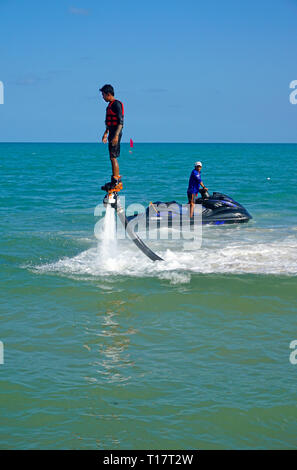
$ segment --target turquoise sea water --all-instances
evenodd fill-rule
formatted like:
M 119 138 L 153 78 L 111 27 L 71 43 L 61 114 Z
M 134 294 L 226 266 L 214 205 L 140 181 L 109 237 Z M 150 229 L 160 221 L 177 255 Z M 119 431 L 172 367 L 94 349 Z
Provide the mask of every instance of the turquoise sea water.
M 0 144 L 1 209 L 0 338 L 4 345 L 4 364 L 0 366 L 0 447 L 14 449 L 129 449 L 296 448 L 296 408 L 297 366 L 290 363 L 290 341 L 297 339 L 296 298 L 297 199 L 296 194 L 297 145 L 207 144 L 136 144 L 132 155 L 127 144 L 123 144 L 120 160 L 126 204 L 175 199 L 185 203 L 188 177 L 194 161 L 203 160 L 203 180 L 210 190 L 225 192 L 243 204 L 254 217 L 247 225 L 203 227 L 203 243 L 200 250 L 186 251 L 179 241 L 154 240 L 147 243 L 165 259 L 164 263 L 152 263 L 128 240 L 118 241 L 118 251 L 102 260 L 102 241 L 94 236 L 94 209 L 104 196 L 99 187 L 110 177 L 110 166 L 106 147 L 100 144 Z

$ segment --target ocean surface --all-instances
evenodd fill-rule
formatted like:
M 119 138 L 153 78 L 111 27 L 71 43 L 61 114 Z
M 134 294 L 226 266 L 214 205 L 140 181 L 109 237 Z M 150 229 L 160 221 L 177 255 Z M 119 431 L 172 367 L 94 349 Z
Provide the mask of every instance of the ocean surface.
M 0 148 L 0 249 L 1 261 L 0 284 L 0 339 L 4 346 L 4 364 L 0 366 L 0 449 L 273 449 L 297 448 L 297 366 L 290 362 L 290 342 L 297 339 L 296 293 L 297 289 L 297 144 L 136 144 L 131 154 L 128 144 L 123 144 L 119 161 L 123 180 L 126 206 L 158 200 L 186 202 L 188 177 L 196 159 L 203 162 L 203 180 L 209 190 L 229 194 L 246 207 L 254 218 L 247 224 L 204 227 L 201 249 L 186 250 L 180 240 L 147 240 L 148 245 L 166 261 L 153 264 L 127 239 L 110 242 L 94 235 L 94 227 L 101 219 L 93 213 L 105 194 L 99 188 L 110 178 L 110 162 L 104 144 L 1 144 Z

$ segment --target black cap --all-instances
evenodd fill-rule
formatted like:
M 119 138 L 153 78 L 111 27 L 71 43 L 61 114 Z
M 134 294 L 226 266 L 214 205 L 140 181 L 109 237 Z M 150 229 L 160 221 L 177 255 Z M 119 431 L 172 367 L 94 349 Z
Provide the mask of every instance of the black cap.
M 102 92 L 106 94 L 112 94 L 110 95 L 114 96 L 114 88 L 109 84 L 105 84 L 101 89 L 100 87 L 100 92 Z

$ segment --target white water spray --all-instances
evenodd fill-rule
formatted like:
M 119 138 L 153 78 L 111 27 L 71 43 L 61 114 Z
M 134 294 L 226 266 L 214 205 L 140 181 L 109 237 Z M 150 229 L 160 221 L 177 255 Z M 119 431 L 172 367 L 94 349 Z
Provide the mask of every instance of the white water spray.
M 104 218 L 103 225 L 102 238 L 99 247 L 101 261 L 102 265 L 108 269 L 112 269 L 115 260 L 117 255 L 117 249 L 116 226 L 115 210 L 109 203 L 106 208 L 106 213 Z

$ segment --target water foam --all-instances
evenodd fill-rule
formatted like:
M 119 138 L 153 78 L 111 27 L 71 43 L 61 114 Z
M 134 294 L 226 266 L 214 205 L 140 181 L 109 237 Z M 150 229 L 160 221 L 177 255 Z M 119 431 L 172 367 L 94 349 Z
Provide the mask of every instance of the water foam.
M 251 228 L 246 230 L 236 227 L 223 230 L 207 228 L 204 232 L 203 243 L 201 249 L 192 251 L 184 250 L 182 242 L 167 242 L 163 240 L 148 242 L 151 248 L 164 258 L 164 262 L 153 263 L 140 252 L 136 248 L 130 240 L 118 240 L 117 251 L 114 239 L 110 238 L 114 229 L 111 225 L 105 233 L 105 237 L 98 242 L 98 246 L 88 249 L 71 258 L 64 258 L 56 262 L 37 267 L 37 271 L 48 272 L 54 272 L 66 275 L 87 275 L 101 277 L 112 276 L 116 275 L 140 277 L 155 277 L 168 280 L 173 284 L 190 282 L 191 273 L 213 274 L 211 273 L 297 275 L 297 238 L 294 232 L 289 235 L 276 230 Z M 112 225 L 112 219 L 108 220 Z

